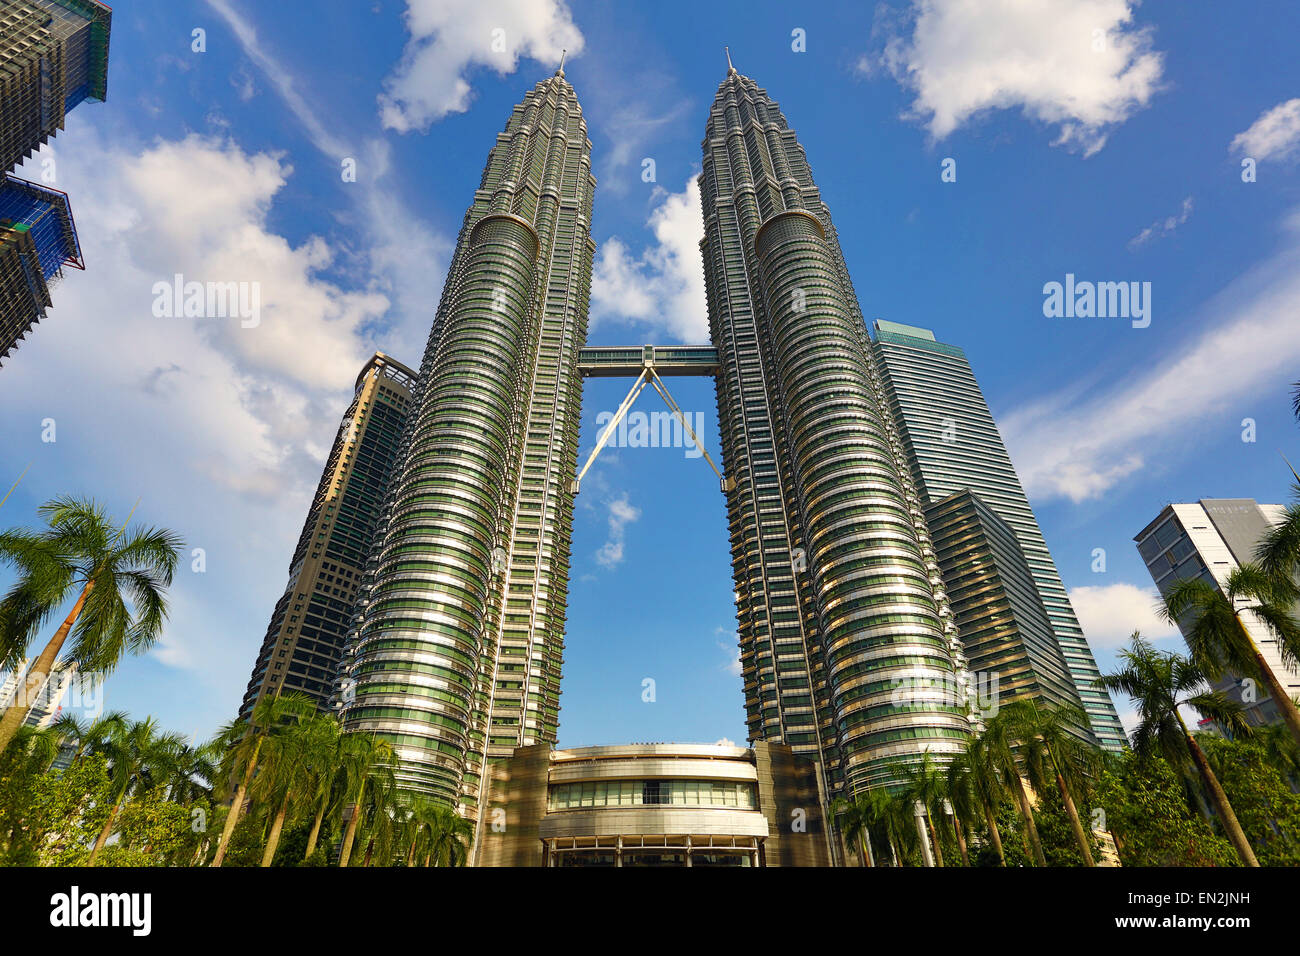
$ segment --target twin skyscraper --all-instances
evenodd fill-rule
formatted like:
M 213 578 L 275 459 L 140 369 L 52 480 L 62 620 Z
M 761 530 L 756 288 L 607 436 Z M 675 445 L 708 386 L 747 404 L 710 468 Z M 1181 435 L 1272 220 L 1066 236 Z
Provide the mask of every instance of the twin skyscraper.
M 831 797 L 888 783 L 923 754 L 954 755 L 981 725 L 981 687 L 1003 700 L 1023 696 L 1084 706 L 1092 724 L 1078 733 L 1116 750 L 1124 739 L 1109 698 L 1091 685 L 1098 671 L 964 354 L 923 329 L 883 322 L 867 329 L 831 217 L 795 133 L 765 90 L 730 67 L 710 108 L 703 145 L 703 257 L 712 357 L 704 366 L 715 378 L 749 739 L 782 743 L 819 764 Z M 346 731 L 379 733 L 400 755 L 399 783 L 477 814 L 489 767 L 523 747 L 557 741 L 586 329 L 593 267 L 591 145 L 576 93 L 561 69 L 527 93 L 499 134 L 465 219 L 418 373 L 380 355 L 366 367 L 335 444 L 243 706 L 246 712 L 260 695 L 298 688 L 340 708 Z

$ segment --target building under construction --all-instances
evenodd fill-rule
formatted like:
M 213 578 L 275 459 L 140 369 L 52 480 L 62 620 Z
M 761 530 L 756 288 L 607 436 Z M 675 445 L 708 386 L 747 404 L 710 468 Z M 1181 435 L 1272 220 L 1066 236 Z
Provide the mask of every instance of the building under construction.
M 0 177 L 0 366 L 18 343 L 44 315 L 51 305 L 50 286 L 60 278 L 64 267 L 84 268 L 75 225 L 67 196 L 61 192 L 5 174 Z
M 0 169 L 10 171 L 64 128 L 66 113 L 85 100 L 104 101 L 106 94 L 111 9 L 93 0 L 0 0 Z
M 0 295 L 0 360 L 4 360 L 51 306 L 50 285 L 61 276 L 64 266 L 84 267 L 67 194 L 8 175 L 64 128 L 67 112 L 86 100 L 103 101 L 106 96 L 111 9 L 95 0 L 0 0 Z

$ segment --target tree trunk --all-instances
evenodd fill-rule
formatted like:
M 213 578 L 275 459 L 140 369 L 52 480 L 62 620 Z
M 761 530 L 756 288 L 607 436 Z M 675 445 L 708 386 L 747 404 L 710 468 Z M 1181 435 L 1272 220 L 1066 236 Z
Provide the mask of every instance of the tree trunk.
M 1013 771 L 1012 775 L 1015 781 L 1015 794 L 1020 811 L 1025 823 L 1025 829 L 1037 867 L 1046 867 L 1047 865 L 1030 803 L 1024 789 L 1024 785 L 1018 773 Z
M 260 867 L 270 867 L 279 843 L 288 808 L 289 796 L 287 791 L 272 823 L 270 834 L 262 858 Z
M 361 802 L 364 794 L 365 782 L 363 778 L 355 803 L 353 807 L 353 812 L 349 820 L 340 855 L 338 867 L 347 867 L 358 826 L 361 813 Z
M 369 867 L 371 863 L 374 846 L 374 838 L 372 837 L 368 842 L 366 851 L 363 860 L 362 868 Z
M 943 855 L 938 833 L 932 819 L 928 804 L 925 807 L 925 815 L 926 823 L 931 837 L 936 866 L 941 868 L 945 866 Z
M 959 851 L 964 866 L 970 868 L 970 863 L 968 853 L 967 844 L 961 821 L 954 812 L 953 817 L 954 828 Z
M 870 832 L 868 827 L 864 826 L 859 834 L 859 838 L 863 856 L 864 866 L 871 867 L 875 867 L 874 857 L 871 846 L 870 839 Z
M 1236 620 L 1252 651 L 1258 668 L 1281 715 L 1296 743 L 1300 745 L 1300 711 L 1263 656 L 1241 618 L 1237 615 Z
M 1255 855 L 1238 821 L 1227 797 L 1211 768 L 1202 750 L 1191 734 L 1185 733 L 1193 758 L 1215 806 L 1225 831 L 1245 866 L 1250 867 L 1260 867 Z
M 224 826 L 212 867 L 221 867 L 223 863 L 233 831 L 242 817 L 245 797 L 252 779 L 263 739 L 259 738 L 256 742 L 243 778 L 237 790 Z
M 56 633 L 27 672 L 21 697 L 16 699 L 5 711 L 0 721 L 0 753 L 3 753 L 21 726 L 45 681 L 52 673 L 54 665 L 70 631 L 81 613 L 85 603 L 94 588 L 93 578 L 85 584 L 74 606 Z
M 328 800 L 328 793 L 322 800 L 317 810 L 309 836 L 304 861 L 312 856 L 316 849 L 325 811 L 325 807 Z
M 990 807 L 985 804 L 984 811 L 990 834 L 990 838 L 1001 865 L 1005 867 L 1006 863 L 999 829 L 996 820 L 996 815 Z
M 410 846 L 406 861 L 406 868 L 413 868 L 416 851 L 416 840 L 413 839 Z
M 1085 830 L 1082 826 L 1076 806 L 1061 774 L 1057 770 L 1056 775 L 1056 781 L 1071 823 L 1075 838 L 1079 846 L 1085 866 L 1092 867 L 1096 865 L 1093 858 Z
M 94 867 L 99 854 L 110 837 L 118 814 L 126 793 L 125 789 L 115 803 L 94 845 L 86 865 Z

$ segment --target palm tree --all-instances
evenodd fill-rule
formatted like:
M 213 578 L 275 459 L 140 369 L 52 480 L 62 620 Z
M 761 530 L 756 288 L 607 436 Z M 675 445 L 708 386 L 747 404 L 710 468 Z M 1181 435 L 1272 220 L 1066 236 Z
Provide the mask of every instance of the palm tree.
M 59 736 L 62 745 L 72 747 L 73 751 L 70 763 L 73 764 L 102 744 L 115 729 L 124 728 L 129 722 L 129 715 L 123 711 L 113 711 L 87 722 L 79 721 L 72 713 L 63 713 L 50 725 L 50 729 Z
M 178 756 L 185 742 L 178 734 L 159 734 L 153 717 L 125 725 L 114 726 L 101 746 L 101 752 L 108 758 L 111 783 L 109 793 L 113 800 L 108 816 L 87 860 L 87 866 L 94 866 L 100 853 L 110 837 L 123 804 L 132 793 L 142 791 L 150 784 L 160 782 L 174 774 Z
M 465 865 L 474 831 L 471 823 L 452 808 L 441 804 L 435 804 L 432 809 L 432 828 L 430 845 L 426 865 L 455 867 Z
M 115 529 L 109 514 L 91 500 L 60 497 L 43 504 L 38 511 L 49 528 L 41 533 L 7 532 L 0 542 L 0 558 L 19 569 L 19 580 L 0 603 L 0 657 L 11 663 L 25 654 L 28 643 L 52 612 L 75 592 L 75 604 L 27 673 L 22 696 L 7 709 L 0 721 L 0 753 L 4 750 L 23 721 L 46 676 L 51 674 L 66 641 L 72 636 L 71 658 L 85 671 L 109 672 L 126 652 L 141 653 L 153 645 L 167 617 L 166 589 L 170 586 L 183 542 L 172 532 L 156 528 Z
M 313 823 L 309 833 L 304 860 L 310 858 L 315 853 L 324 818 L 335 809 L 347 783 L 343 755 L 344 739 L 337 719 L 331 715 L 321 715 L 309 718 L 303 722 L 304 757 L 298 789 L 307 806 L 314 809 Z
M 1029 850 L 1037 866 L 1046 867 L 1047 863 L 1039 835 L 1032 805 L 1025 787 L 1017 752 L 1019 744 L 1016 710 L 1012 704 L 1000 708 L 998 712 L 988 723 L 982 738 L 987 749 L 987 759 L 1013 796 L 1022 819 Z
M 252 783 L 250 792 L 256 802 L 260 802 L 275 809 L 260 865 L 265 868 L 271 866 L 292 804 L 301 799 L 299 786 L 311 755 L 313 725 L 322 718 L 313 717 L 287 724 L 282 732 L 266 737 L 260 756 L 259 771 Z
M 391 763 L 396 759 L 391 744 L 373 735 L 356 733 L 344 737 L 343 760 L 347 780 L 345 790 L 345 804 L 352 808 L 342 846 L 338 866 L 347 867 L 360 822 L 367 809 L 364 801 L 368 782 L 373 778 L 377 778 L 382 786 L 389 783 L 392 777 Z
M 1077 729 L 1089 726 L 1087 716 L 1080 707 L 1070 705 L 1054 706 L 1027 699 L 1008 705 L 1017 724 L 1021 753 L 1030 783 L 1038 792 L 1054 784 L 1058 790 L 1070 821 L 1072 830 L 1085 866 L 1096 866 L 1071 790 L 1083 788 L 1088 776 L 1098 766 L 1098 751 L 1077 737 Z
M 1262 622 L 1275 639 L 1283 663 L 1290 667 L 1300 666 L 1300 624 L 1289 613 L 1297 588 L 1288 580 L 1268 573 L 1259 564 L 1240 565 L 1229 574 L 1222 589 L 1200 578 L 1181 579 L 1173 584 L 1163 601 L 1162 615 L 1184 631 L 1193 662 L 1212 680 L 1218 680 L 1226 670 L 1255 677 L 1265 684 L 1292 735 L 1300 744 L 1300 711 L 1260 652 L 1242 617 L 1243 612 L 1249 612 Z
M 1263 748 L 1268 763 L 1277 769 L 1288 782 L 1300 779 L 1300 747 L 1286 729 L 1277 723 L 1252 728 L 1252 735 Z
M 949 769 L 949 791 L 960 814 L 970 817 L 976 805 L 982 814 L 989 832 L 990 840 L 1001 864 L 1006 865 L 1001 836 L 996 817 L 997 809 L 1003 801 L 1005 790 L 993 753 L 983 736 L 972 738 L 961 755 L 952 762 Z
M 1123 667 L 1114 673 L 1101 676 L 1097 683 L 1103 689 L 1125 693 L 1139 705 L 1140 722 L 1133 735 L 1133 749 L 1140 754 L 1158 753 L 1176 768 L 1182 769 L 1193 763 L 1210 797 L 1223 827 L 1244 865 L 1255 868 L 1259 865 L 1229 801 L 1200 746 L 1188 729 L 1178 708 L 1185 704 L 1205 718 L 1212 719 L 1230 731 L 1245 734 L 1249 732 L 1239 705 L 1221 692 L 1204 690 L 1207 677 L 1194 661 L 1172 653 L 1161 653 L 1134 631 L 1130 647 L 1119 652 Z
M 369 868 L 376 857 L 384 867 L 393 865 L 397 847 L 402 839 L 403 822 L 408 813 L 399 801 L 399 792 L 391 768 L 384 766 L 369 776 L 364 793 L 360 816 L 362 823 L 358 832 L 364 834 L 366 846 L 361 865 Z
M 936 867 L 945 867 L 939 833 L 933 821 L 932 806 L 937 803 L 941 806 L 946 797 L 946 787 L 944 774 L 928 750 L 923 752 L 921 763 L 899 768 L 899 776 L 904 786 L 902 793 L 908 801 L 921 808 L 933 847 Z
M 264 696 L 257 701 L 248 721 L 237 720 L 227 725 L 219 732 L 216 745 L 224 747 L 225 755 L 220 768 L 222 780 L 230 780 L 242 769 L 242 776 L 235 792 L 211 866 L 218 867 L 222 866 L 236 825 L 245 813 L 245 801 L 257 767 L 261 749 L 270 736 L 284 732 L 290 723 L 314 711 L 314 703 L 305 694 L 290 693 L 277 696 Z
M 870 844 L 870 807 L 864 796 L 860 795 L 853 799 L 839 798 L 832 803 L 831 810 L 838 821 L 846 842 L 851 845 L 856 842 L 862 867 L 875 867 L 874 856 Z

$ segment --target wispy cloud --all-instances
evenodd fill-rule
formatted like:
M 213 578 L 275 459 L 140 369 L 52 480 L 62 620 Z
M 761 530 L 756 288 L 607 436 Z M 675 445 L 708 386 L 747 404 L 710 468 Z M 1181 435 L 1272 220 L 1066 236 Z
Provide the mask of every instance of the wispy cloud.
M 1183 200 L 1178 213 L 1156 221 L 1143 229 L 1128 242 L 1129 249 L 1136 249 L 1156 239 L 1165 237 L 1172 234 L 1181 225 L 1187 222 L 1193 212 L 1193 197 L 1189 196 Z
M 602 122 L 601 134 L 609 143 L 600 160 L 600 184 L 602 192 L 625 195 L 635 181 L 639 185 L 645 159 L 655 159 L 652 144 L 656 137 L 684 118 L 690 112 L 691 100 L 683 98 L 666 109 L 654 109 L 661 105 L 655 100 L 633 103 L 623 100 Z M 651 87 L 657 89 L 666 87 L 667 83 L 658 83 Z
M 630 503 L 625 491 L 617 497 L 610 499 L 606 502 L 608 513 L 608 537 L 606 541 L 596 553 L 596 560 L 602 567 L 612 568 L 622 563 L 624 559 L 626 531 L 628 525 L 637 521 L 641 515 L 641 510 Z
M 1230 145 L 1230 151 L 1260 161 L 1289 158 L 1300 151 L 1300 98 L 1294 98 L 1279 104 L 1265 112 L 1247 129 L 1234 137 Z
M 372 283 L 395 304 L 389 317 L 397 321 L 390 329 L 384 350 L 417 366 L 427 330 L 427 306 L 439 298 L 443 272 L 441 265 L 449 260 L 452 243 L 415 214 L 392 182 L 391 147 L 382 137 L 369 138 L 360 143 L 349 143 L 299 91 L 301 84 L 259 40 L 256 30 L 229 0 L 205 0 L 229 25 L 247 56 L 265 76 L 318 151 L 334 162 L 352 159 L 358 176 L 350 191 L 356 207 L 358 221 L 364 231 Z
M 323 152 L 339 160 L 354 154 L 346 142 L 326 127 L 316 111 L 298 90 L 294 77 L 285 69 L 263 47 L 256 31 L 228 0 L 206 0 L 207 4 L 221 16 L 236 37 L 245 53 L 270 81 L 285 104 L 299 121 L 316 147 Z
M 724 668 L 728 674 L 739 677 L 742 673 L 742 665 L 738 640 L 738 635 L 734 632 L 722 627 L 716 627 L 714 633 L 716 638 L 726 638 L 726 640 L 716 640 L 717 647 L 728 657 Z
M 1162 55 L 1152 50 L 1152 30 L 1132 26 L 1134 4 L 1126 0 L 1055 0 L 1051 3 L 1027 3 L 1022 0 L 914 0 L 906 24 L 889 8 L 885 8 L 884 48 L 859 60 L 858 71 L 867 76 L 886 70 L 916 95 L 908 115 L 925 123 L 932 137 L 939 141 L 985 110 L 1019 108 L 1027 117 L 1057 127 L 1056 144 L 1093 154 L 1104 147 L 1109 131 L 1145 106 L 1158 90 L 1163 68 Z
M 1170 461 L 1171 448 L 1197 424 L 1237 403 L 1275 393 L 1282 397 L 1300 359 L 1300 335 L 1296 335 L 1296 317 L 1300 312 L 1300 211 L 1297 207 L 1283 220 L 1283 248 L 1259 266 L 1234 280 L 1199 311 L 1214 321 L 1184 345 L 1147 358 L 1133 374 L 1115 384 L 1082 390 L 1076 385 L 1013 412 L 1000 423 L 1023 483 L 1032 497 L 1065 497 L 1077 502 L 1096 498 L 1156 460 Z

